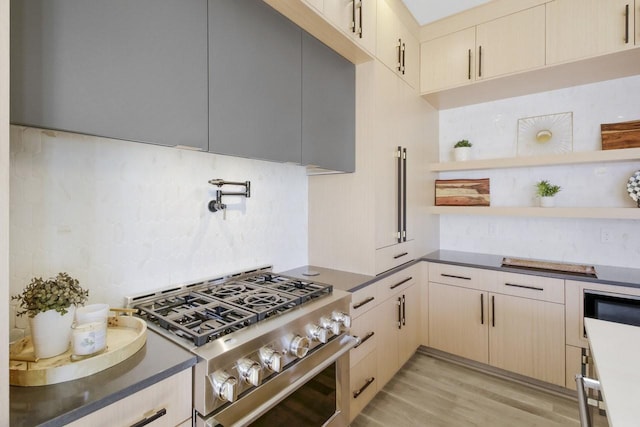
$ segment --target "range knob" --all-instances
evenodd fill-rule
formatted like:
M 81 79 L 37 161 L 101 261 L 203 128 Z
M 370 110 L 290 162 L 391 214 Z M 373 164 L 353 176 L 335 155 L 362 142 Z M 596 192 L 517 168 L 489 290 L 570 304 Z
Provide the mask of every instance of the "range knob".
M 282 368 L 282 355 L 271 347 L 269 346 L 260 348 L 259 352 L 259 356 L 263 365 L 272 371 L 276 372 L 280 372 Z
M 347 329 L 351 327 L 351 317 L 347 314 L 342 312 L 334 311 L 332 313 L 332 318 L 333 320 L 341 323 Z
M 320 320 L 320 324 L 324 329 L 328 331 L 334 335 L 339 335 L 341 332 L 341 323 L 338 322 L 326 317 L 321 317 Z
M 313 324 L 309 324 L 306 328 L 307 334 L 312 340 L 317 341 L 323 344 L 327 342 L 329 335 L 328 330 L 323 327 Z
M 223 370 L 216 371 L 208 377 L 213 387 L 214 395 L 221 400 L 224 401 L 234 402 L 237 398 L 237 379 Z
M 303 337 L 296 335 L 292 340 L 289 347 L 289 353 L 298 358 L 301 358 L 305 357 L 310 347 L 310 342 L 308 337 Z
M 254 386 L 260 385 L 262 378 L 262 368 L 260 364 L 250 359 L 246 358 L 243 358 L 237 361 L 237 368 L 240 375 L 241 379 L 250 384 Z

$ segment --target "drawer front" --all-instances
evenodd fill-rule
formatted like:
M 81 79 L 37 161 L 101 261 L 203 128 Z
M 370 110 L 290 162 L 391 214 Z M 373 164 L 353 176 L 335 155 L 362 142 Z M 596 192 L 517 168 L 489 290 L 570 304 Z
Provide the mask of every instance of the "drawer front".
M 353 319 L 367 312 L 376 306 L 380 301 L 378 297 L 378 287 L 376 282 L 353 293 L 352 296 L 350 306 L 350 314 Z
M 468 288 L 488 291 L 492 291 L 497 273 L 495 270 L 490 270 L 438 263 L 429 263 L 429 281 L 432 282 L 457 286 Z
M 497 276 L 496 286 L 494 292 L 527 298 L 557 303 L 564 304 L 564 280 L 560 279 L 512 273 L 499 272 Z
M 377 342 L 377 327 L 376 316 L 378 312 L 377 310 L 371 310 L 361 316 L 352 320 L 352 324 L 350 334 L 361 339 L 361 343 L 350 351 L 350 365 L 352 368 L 362 360 L 368 354 L 376 348 Z
M 413 240 L 386 247 L 377 249 L 375 255 L 375 269 L 376 275 L 399 266 L 415 259 L 414 242 Z
M 355 418 L 376 394 L 378 390 L 377 377 L 377 367 L 376 369 L 377 356 L 374 350 L 350 370 L 350 422 Z
M 380 302 L 384 301 L 398 292 L 399 292 L 418 282 L 418 277 L 420 271 L 415 263 L 414 265 L 400 271 L 377 282 L 378 286 L 378 294 Z

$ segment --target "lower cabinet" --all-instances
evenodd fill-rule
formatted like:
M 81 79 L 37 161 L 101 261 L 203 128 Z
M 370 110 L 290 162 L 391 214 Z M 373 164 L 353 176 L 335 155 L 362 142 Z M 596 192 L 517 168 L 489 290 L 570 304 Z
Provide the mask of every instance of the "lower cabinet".
M 79 419 L 67 425 L 73 427 L 90 426 L 94 427 L 105 426 L 113 426 L 136 425 L 145 420 L 149 421 L 143 425 L 159 427 L 164 426 L 191 425 L 192 407 L 192 369 L 187 369 L 136 393 Z

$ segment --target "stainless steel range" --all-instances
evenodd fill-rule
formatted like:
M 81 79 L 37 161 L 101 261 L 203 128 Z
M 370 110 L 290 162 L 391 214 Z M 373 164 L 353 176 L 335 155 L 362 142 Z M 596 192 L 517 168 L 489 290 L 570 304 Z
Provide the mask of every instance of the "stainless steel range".
M 348 352 L 359 341 L 347 334 L 350 326 L 349 307 L 351 297 L 349 293 L 333 289 L 332 286 L 273 273 L 269 266 L 237 274 L 210 279 L 149 294 L 127 298 L 127 306 L 138 308 L 139 315 L 145 319 L 150 327 L 197 354 L 200 359 L 194 372 L 194 400 L 196 425 L 208 426 L 257 425 L 275 425 L 286 423 L 297 425 L 322 425 L 343 426 L 348 424 Z

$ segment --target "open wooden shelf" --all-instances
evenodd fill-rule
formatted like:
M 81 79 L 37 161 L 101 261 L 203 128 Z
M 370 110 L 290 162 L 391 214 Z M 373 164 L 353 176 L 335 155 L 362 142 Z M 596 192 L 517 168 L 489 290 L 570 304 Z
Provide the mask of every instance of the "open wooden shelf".
M 545 166 L 576 164 L 582 164 L 606 162 L 616 162 L 640 160 L 640 148 L 629 148 L 625 149 L 596 151 L 575 152 L 564 154 L 540 156 L 472 160 L 461 162 L 430 163 L 429 170 L 435 172 L 460 171 L 515 168 L 522 167 Z
M 500 207 L 462 206 L 432 206 L 427 210 L 432 214 L 484 215 L 491 216 L 509 216 L 532 217 L 569 218 L 617 219 L 633 219 L 640 220 L 640 208 L 614 208 L 592 207 L 572 207 L 568 208 L 564 207 L 545 208 L 537 207 Z

